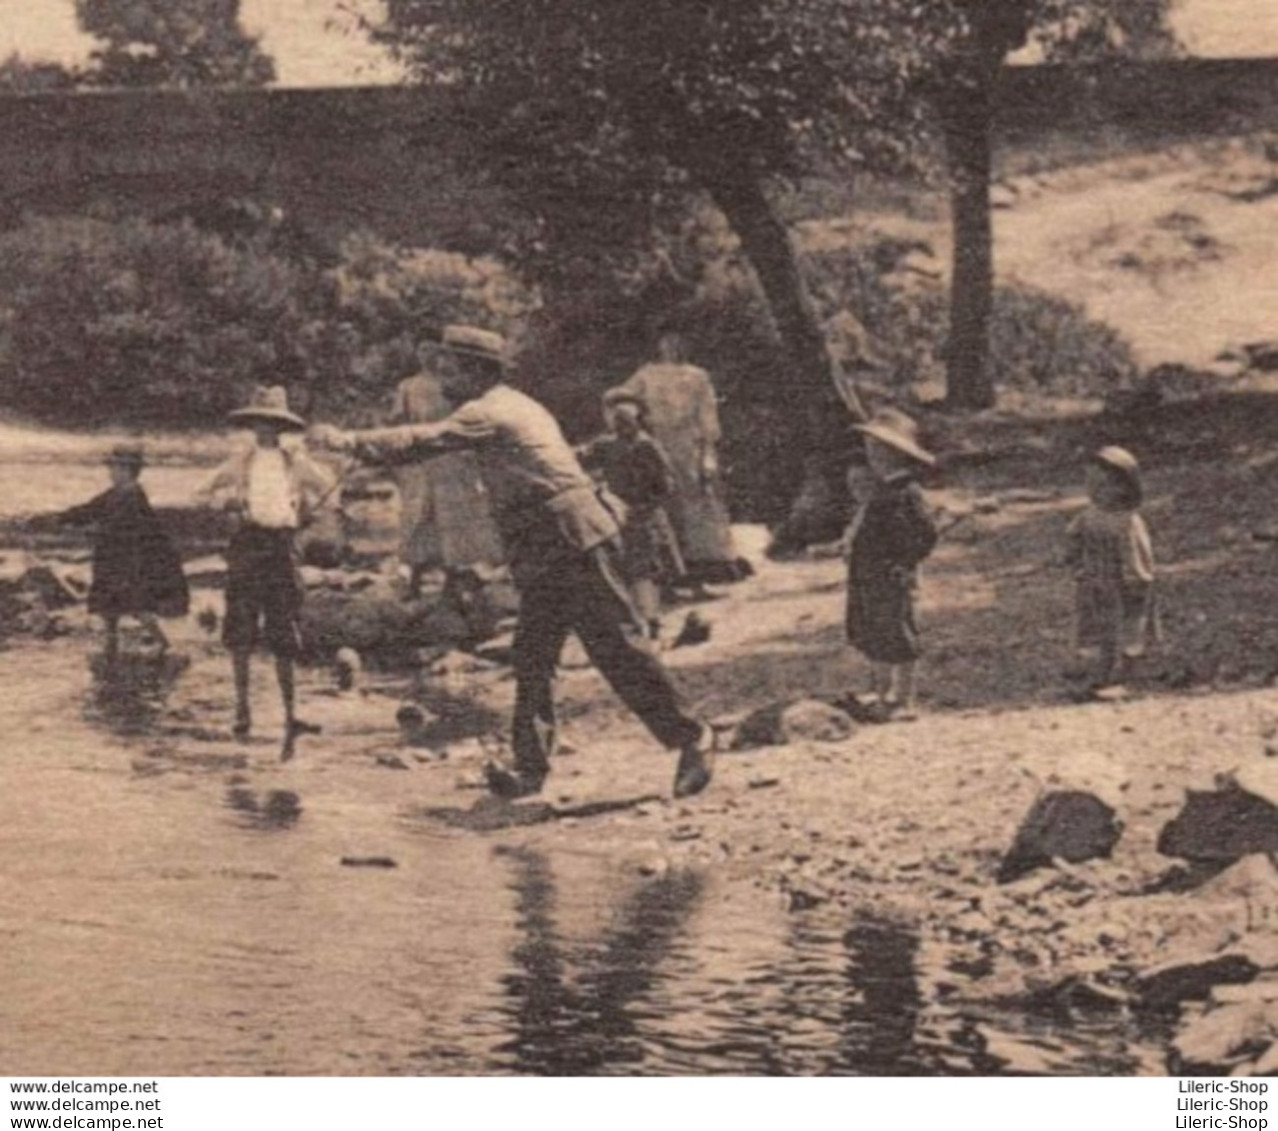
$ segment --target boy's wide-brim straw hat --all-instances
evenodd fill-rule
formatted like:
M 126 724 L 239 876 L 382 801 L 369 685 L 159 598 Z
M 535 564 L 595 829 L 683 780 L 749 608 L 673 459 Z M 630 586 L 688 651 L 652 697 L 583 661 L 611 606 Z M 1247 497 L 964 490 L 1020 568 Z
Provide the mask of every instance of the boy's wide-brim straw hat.
M 229 414 L 229 419 L 235 422 L 247 424 L 268 423 L 289 431 L 303 431 L 306 427 L 305 421 L 289 410 L 286 389 L 281 386 L 258 386 L 252 393 L 248 405 Z
M 106 463 L 110 465 L 116 465 L 139 469 L 145 466 L 145 454 L 141 445 L 125 443 L 114 446 L 107 456 Z
M 1136 457 L 1127 449 L 1117 446 L 1107 446 L 1097 451 L 1093 458 L 1094 462 L 1116 475 L 1124 484 L 1134 505 L 1139 505 L 1143 497 L 1143 490 L 1140 466 Z
M 465 356 L 471 356 L 490 361 L 504 370 L 509 366 L 509 351 L 505 338 L 500 334 L 469 325 L 455 324 L 444 327 L 440 339 L 442 346 L 452 352 Z
M 936 458 L 919 443 L 919 427 L 912 418 L 896 409 L 884 408 L 876 411 L 869 422 L 855 427 L 857 431 L 910 457 L 921 464 L 930 467 L 936 465 Z

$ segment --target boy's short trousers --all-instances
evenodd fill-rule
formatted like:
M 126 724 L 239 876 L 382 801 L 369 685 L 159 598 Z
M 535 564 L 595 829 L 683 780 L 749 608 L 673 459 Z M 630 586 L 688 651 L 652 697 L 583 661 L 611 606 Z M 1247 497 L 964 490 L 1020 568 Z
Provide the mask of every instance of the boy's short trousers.
M 223 643 L 232 650 L 252 649 L 258 641 L 259 632 L 270 650 L 278 657 L 295 658 L 302 652 L 300 621 L 303 591 L 297 565 L 294 531 L 245 526 L 232 537 L 226 554 L 227 566 L 226 609 L 222 637 Z

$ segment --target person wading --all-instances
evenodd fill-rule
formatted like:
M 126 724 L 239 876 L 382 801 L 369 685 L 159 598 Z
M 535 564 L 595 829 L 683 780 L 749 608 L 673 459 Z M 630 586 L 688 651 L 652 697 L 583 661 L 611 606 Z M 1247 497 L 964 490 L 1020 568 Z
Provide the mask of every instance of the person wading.
M 282 759 L 292 758 L 298 736 L 317 733 L 319 729 L 296 716 L 294 666 L 302 651 L 301 622 L 303 591 L 297 564 L 296 535 L 317 507 L 333 492 L 333 476 L 309 458 L 303 447 L 283 447 L 280 434 L 304 432 L 305 422 L 289 410 L 284 387 L 255 389 L 249 405 L 230 414 L 230 421 L 253 430 L 254 446 L 229 458 L 200 489 L 197 497 L 234 513 L 240 521 L 227 549 L 226 613 L 222 640 L 232 655 L 236 697 L 235 738 L 247 741 L 252 727 L 249 694 L 250 658 L 261 633 L 273 654 L 285 715 L 285 732 Z
M 491 763 L 485 768 L 489 787 L 497 795 L 511 799 L 538 793 L 548 773 L 555 744 L 553 682 L 558 659 L 568 634 L 575 631 L 595 666 L 665 748 L 680 751 L 673 790 L 678 798 L 698 793 L 709 784 L 713 772 L 712 731 L 684 710 L 666 670 L 641 641 L 643 627 L 623 581 L 618 521 L 584 470 L 553 416 L 539 403 L 506 383 L 507 351 L 502 336 L 468 326 L 450 326 L 443 331 L 442 343 L 456 355 L 456 371 L 446 379 L 445 393 L 458 409 L 440 422 L 347 433 L 331 427 L 312 429 L 312 441 L 368 462 L 394 464 L 424 460 L 446 452 L 471 449 L 476 453 L 520 596 L 520 613 L 513 650 L 517 686 L 512 738 L 514 766 Z

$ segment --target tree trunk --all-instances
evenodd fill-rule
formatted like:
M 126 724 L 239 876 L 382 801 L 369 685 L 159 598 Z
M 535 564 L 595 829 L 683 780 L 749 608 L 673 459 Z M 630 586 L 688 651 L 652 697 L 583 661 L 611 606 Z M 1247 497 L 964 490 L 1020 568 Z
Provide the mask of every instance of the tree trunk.
M 970 80 L 954 91 L 942 112 L 952 181 L 953 261 L 950 308 L 950 331 L 947 346 L 947 403 L 958 409 L 985 409 L 996 403 L 990 363 L 990 324 L 993 301 L 993 244 L 990 199 L 993 89 L 998 65 L 973 67 Z
M 803 476 L 787 518 L 774 534 L 774 552 L 780 552 L 839 537 L 847 520 L 846 470 L 857 441 L 851 426 L 868 418 L 854 392 L 846 406 L 837 389 L 836 362 L 829 356 L 823 333 L 801 275 L 787 229 L 776 214 L 757 177 L 748 172 L 706 178 L 703 183 L 737 235 L 765 295 L 792 373 L 793 402 L 803 413 L 799 440 L 804 446 Z

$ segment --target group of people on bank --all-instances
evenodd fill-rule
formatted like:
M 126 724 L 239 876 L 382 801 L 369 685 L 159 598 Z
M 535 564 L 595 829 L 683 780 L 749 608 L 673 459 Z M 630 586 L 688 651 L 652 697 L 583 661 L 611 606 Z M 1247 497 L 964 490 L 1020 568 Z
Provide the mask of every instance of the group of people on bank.
M 728 512 L 719 488 L 718 451 L 720 428 L 715 390 L 707 371 L 681 361 L 678 339 L 669 334 L 661 340 L 659 361 L 641 367 L 629 380 L 605 393 L 602 408 L 607 433 L 576 450 L 583 467 L 622 505 L 617 512 L 624 529 L 624 575 L 649 636 L 659 637 L 661 606 L 682 590 L 704 598 L 706 585 L 735 581 L 749 573 L 749 566 L 735 554 Z M 456 451 L 394 469 L 402 506 L 400 559 L 409 569 L 409 595 L 420 593 L 422 578 L 432 571 L 454 572 L 493 566 L 504 561 L 505 552 L 478 463 L 472 452 Z M 430 368 L 403 381 L 397 389 L 391 419 L 395 424 L 429 424 L 446 418 L 454 409 L 445 393 L 447 360 L 435 359 Z
M 556 742 L 553 681 L 567 635 L 575 632 L 594 665 L 661 745 L 678 754 L 673 793 L 686 798 L 706 788 L 714 772 L 715 737 L 711 727 L 688 711 L 651 641 L 663 587 L 739 577 L 727 516 L 716 486 L 719 430 L 713 388 L 704 371 L 666 356 L 605 396 L 608 436 L 574 449 L 547 408 L 509 384 L 506 343 L 494 332 L 454 325 L 441 334 L 451 364 L 400 385 L 394 425 L 352 432 L 321 424 L 308 430 L 311 446 L 395 471 L 405 500 L 404 552 L 413 588 L 429 568 L 457 569 L 501 561 L 508 565 L 521 599 L 513 653 L 516 688 L 510 764 L 492 762 L 484 769 L 491 791 L 509 800 L 537 793 L 549 772 Z M 281 388 L 262 388 L 230 420 L 251 430 L 254 443 L 219 467 L 200 493 L 207 502 L 234 512 L 239 522 L 229 544 L 223 641 L 232 655 L 236 693 L 235 736 L 250 735 L 249 660 L 259 642 L 272 651 L 285 712 L 284 757 L 291 757 L 298 737 L 318 730 L 297 715 L 293 668 L 301 652 L 302 587 L 297 568 L 296 535 L 339 485 L 302 443 L 281 443 L 282 436 L 308 431 Z M 865 448 L 848 481 L 856 504 L 847 533 L 847 636 L 871 663 L 872 687 L 865 706 L 881 721 L 912 716 L 920 641 L 914 610 L 917 571 L 938 543 L 938 531 L 918 481 L 935 463 L 910 416 L 886 407 L 858 426 Z M 1152 547 L 1142 516 L 1140 470 L 1131 453 L 1110 446 L 1097 453 L 1089 469 L 1090 506 L 1070 526 L 1067 560 L 1075 571 L 1077 644 L 1097 654 L 1096 687 L 1112 686 L 1128 661 L 1158 635 Z M 188 597 L 179 559 L 138 482 L 144 462 L 140 449 L 127 447 L 111 454 L 113 486 L 99 498 L 59 515 L 56 521 L 94 524 L 97 535 L 90 611 L 104 616 L 113 652 L 120 618 L 134 614 L 163 642 L 156 616 L 184 614 Z

